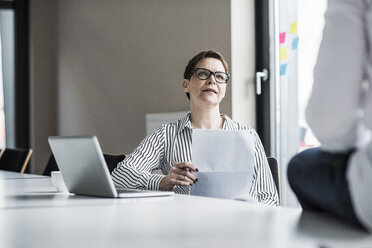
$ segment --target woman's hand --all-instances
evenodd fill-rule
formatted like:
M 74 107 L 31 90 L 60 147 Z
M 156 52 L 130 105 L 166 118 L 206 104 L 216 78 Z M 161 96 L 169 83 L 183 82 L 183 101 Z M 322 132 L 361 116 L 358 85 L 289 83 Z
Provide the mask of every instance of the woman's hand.
M 165 191 L 173 190 L 176 185 L 185 186 L 189 186 L 196 182 L 197 180 L 196 176 L 191 173 L 192 172 L 198 172 L 198 170 L 195 166 L 190 163 L 184 162 L 180 163 L 174 163 L 174 164 L 171 168 L 167 176 L 164 177 L 161 181 L 159 185 L 159 189 Z

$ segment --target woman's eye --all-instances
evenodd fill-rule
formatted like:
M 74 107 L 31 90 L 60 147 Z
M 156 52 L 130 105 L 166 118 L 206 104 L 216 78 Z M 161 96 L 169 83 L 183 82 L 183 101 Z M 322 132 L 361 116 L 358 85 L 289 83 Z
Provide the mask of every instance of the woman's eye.
M 202 78 L 206 78 L 208 76 L 207 72 L 201 71 L 203 72 L 199 72 L 198 75 L 198 77 Z
M 217 74 L 216 77 L 217 80 L 224 80 L 224 76 L 220 74 Z

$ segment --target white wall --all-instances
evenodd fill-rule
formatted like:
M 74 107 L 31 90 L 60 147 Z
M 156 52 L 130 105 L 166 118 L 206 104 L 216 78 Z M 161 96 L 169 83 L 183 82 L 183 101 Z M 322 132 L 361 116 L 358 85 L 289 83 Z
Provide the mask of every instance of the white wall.
M 240 0 L 231 0 L 231 58 L 232 88 L 232 117 L 234 120 L 246 125 L 256 128 L 256 117 L 255 72 L 255 26 L 254 5 L 254 1 Z

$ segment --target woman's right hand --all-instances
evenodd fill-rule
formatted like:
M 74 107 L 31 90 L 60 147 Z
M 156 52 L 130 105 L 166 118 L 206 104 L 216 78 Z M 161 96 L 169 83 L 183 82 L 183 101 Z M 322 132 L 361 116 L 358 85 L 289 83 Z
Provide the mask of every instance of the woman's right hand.
M 190 172 L 198 172 L 198 170 L 195 166 L 190 163 L 184 162 L 180 163 L 174 163 L 169 172 L 161 181 L 159 185 L 159 190 L 167 191 L 172 190 L 173 190 L 176 185 L 185 186 L 189 186 L 196 182 L 197 180 L 196 176 Z

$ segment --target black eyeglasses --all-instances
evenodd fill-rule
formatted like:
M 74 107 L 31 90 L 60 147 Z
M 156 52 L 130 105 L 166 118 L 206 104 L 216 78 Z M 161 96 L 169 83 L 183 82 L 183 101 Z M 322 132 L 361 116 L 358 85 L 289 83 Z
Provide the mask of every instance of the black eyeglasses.
M 229 74 L 228 74 L 224 72 L 213 72 L 207 69 L 203 68 L 196 68 L 191 72 L 190 77 L 195 73 L 195 74 L 198 79 L 205 80 L 209 79 L 212 74 L 217 82 L 220 83 L 227 83 L 230 77 Z

